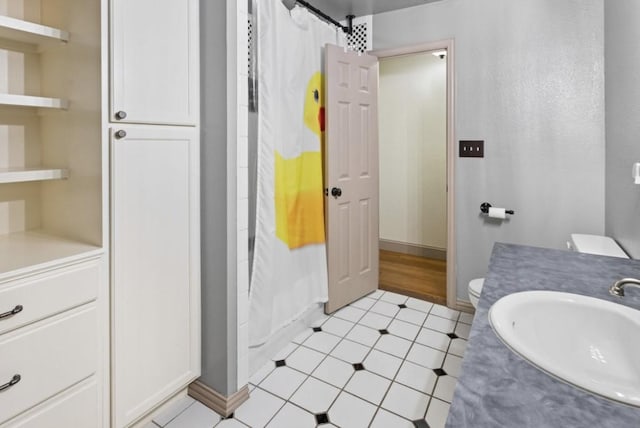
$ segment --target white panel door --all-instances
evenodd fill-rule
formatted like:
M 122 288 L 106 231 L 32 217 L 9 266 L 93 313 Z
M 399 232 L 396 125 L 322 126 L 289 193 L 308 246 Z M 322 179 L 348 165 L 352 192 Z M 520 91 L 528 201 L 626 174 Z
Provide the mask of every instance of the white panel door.
M 197 94 L 198 82 L 198 0 L 111 0 L 111 108 L 110 115 L 112 121 L 131 123 L 146 123 L 188 125 L 196 125 L 199 107 Z
M 114 423 L 118 427 L 125 426 L 198 377 L 200 372 L 199 190 L 198 139 L 196 129 L 133 125 L 114 130 L 111 143 L 112 169 L 112 306 Z
M 330 313 L 377 289 L 379 276 L 378 265 L 379 206 L 378 189 L 379 183 L 377 106 L 378 88 L 378 58 L 369 55 L 346 52 L 342 48 L 328 44 L 325 51 L 327 120 L 326 127 L 325 179 L 326 195 L 328 268 L 329 274 L 329 301 L 324 309 Z

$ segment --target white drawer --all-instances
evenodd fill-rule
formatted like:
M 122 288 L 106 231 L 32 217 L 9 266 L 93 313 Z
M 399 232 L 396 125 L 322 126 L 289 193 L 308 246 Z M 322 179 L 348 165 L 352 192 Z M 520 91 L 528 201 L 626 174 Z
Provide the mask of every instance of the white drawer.
M 22 310 L 14 315 L 0 319 L 0 334 L 4 333 L 33 322 L 81 305 L 96 299 L 100 277 L 100 266 L 98 261 L 90 261 L 67 267 L 50 271 L 44 274 L 23 278 L 5 283 L 0 285 L 0 314 L 9 312 L 18 306 L 22 306 Z
M 101 425 L 101 417 L 98 388 L 95 378 L 91 378 L 90 380 L 83 382 L 45 402 L 31 410 L 6 423 L 2 428 L 69 428 L 73 427 L 84 428 L 95 428 Z
M 10 381 L 16 375 L 20 375 L 21 379 L 18 383 L 0 393 L 0 424 L 51 397 L 78 382 L 91 376 L 96 372 L 98 359 L 98 343 L 97 312 L 95 304 L 90 304 L 1 336 L 0 337 L 0 385 Z

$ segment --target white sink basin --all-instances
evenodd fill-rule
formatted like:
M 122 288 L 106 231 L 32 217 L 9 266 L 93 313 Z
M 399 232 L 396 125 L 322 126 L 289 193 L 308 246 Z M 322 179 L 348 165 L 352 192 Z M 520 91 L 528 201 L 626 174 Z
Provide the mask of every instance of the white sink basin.
M 640 311 L 599 299 L 568 293 L 545 291 L 528 291 L 508 295 L 497 301 L 489 310 L 489 320 L 498 337 L 513 351 L 543 371 L 578 388 L 609 399 L 640 408 Z

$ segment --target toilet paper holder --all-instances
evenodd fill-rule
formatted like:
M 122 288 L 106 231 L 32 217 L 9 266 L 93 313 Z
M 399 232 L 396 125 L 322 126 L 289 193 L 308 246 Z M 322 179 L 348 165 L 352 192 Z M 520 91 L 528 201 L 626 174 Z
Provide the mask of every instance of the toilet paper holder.
M 480 206 L 480 211 L 485 214 L 488 214 L 489 212 L 489 208 L 493 207 L 492 206 L 491 204 L 487 202 L 483 202 Z M 505 210 L 505 213 L 510 215 L 514 215 L 514 210 Z

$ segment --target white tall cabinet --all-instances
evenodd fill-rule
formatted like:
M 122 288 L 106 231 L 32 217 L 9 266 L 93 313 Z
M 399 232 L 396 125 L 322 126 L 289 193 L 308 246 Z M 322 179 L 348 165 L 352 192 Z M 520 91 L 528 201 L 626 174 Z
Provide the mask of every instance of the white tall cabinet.
M 113 360 L 112 387 L 114 424 L 118 427 L 127 426 L 196 379 L 200 373 L 199 159 L 198 0 L 111 0 L 110 128 L 111 142 L 111 210 L 112 356 Z

